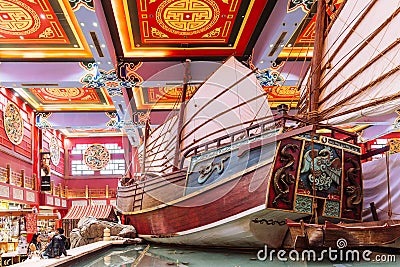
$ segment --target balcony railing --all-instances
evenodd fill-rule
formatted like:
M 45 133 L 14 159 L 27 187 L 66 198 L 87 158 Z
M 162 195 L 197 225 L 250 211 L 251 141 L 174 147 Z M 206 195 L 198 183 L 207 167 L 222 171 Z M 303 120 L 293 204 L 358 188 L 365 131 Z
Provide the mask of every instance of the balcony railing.
M 105 189 L 88 189 L 90 188 L 82 189 L 76 189 L 68 191 L 67 196 L 67 198 L 115 198 L 117 192 L 115 188 L 111 190 L 106 187 Z
M 117 193 L 116 189 L 109 189 L 107 184 L 105 188 L 97 189 L 91 189 L 87 184 L 85 189 L 80 189 L 68 190 L 67 186 L 63 187 L 61 183 L 55 185 L 53 179 L 50 183 L 51 185 L 49 194 L 56 196 L 67 198 L 115 198 Z M 35 190 L 36 184 L 36 176 L 35 174 L 31 177 L 25 175 L 24 169 L 19 172 L 12 171 L 9 164 L 6 168 L 0 166 L 0 182 L 25 188 Z
M 35 174 L 31 177 L 25 175 L 25 171 L 23 169 L 19 172 L 12 171 L 10 165 L 6 165 L 8 166 L 6 168 L 0 167 L 0 182 L 7 183 L 13 185 L 30 189 L 35 190 L 36 178 Z
M 91 189 L 87 184 L 85 188 L 86 189 L 76 189 L 70 190 L 69 191 L 68 186 L 62 187 L 61 183 L 57 185 L 54 184 L 54 181 L 50 181 L 50 191 L 47 193 L 56 196 L 68 198 L 116 198 L 117 190 L 115 189 L 109 189 L 108 185 L 107 184 L 105 188 L 101 188 Z

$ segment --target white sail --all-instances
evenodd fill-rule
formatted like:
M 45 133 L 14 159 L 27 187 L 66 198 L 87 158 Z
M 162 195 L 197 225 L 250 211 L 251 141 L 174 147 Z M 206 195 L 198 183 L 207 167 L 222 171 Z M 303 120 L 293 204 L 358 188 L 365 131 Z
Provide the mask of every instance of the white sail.
M 177 140 L 176 137 L 177 130 L 178 116 L 176 112 L 172 112 L 167 120 L 152 132 L 147 139 L 146 144 L 145 165 L 145 172 L 158 174 L 167 173 L 172 171 L 175 144 Z M 141 158 L 143 156 L 143 148 L 144 150 L 143 143 L 140 149 Z
M 182 141 L 181 147 L 183 152 L 192 147 L 245 128 L 252 124 L 256 123 L 272 115 L 271 111 L 269 107 L 266 94 L 258 82 L 255 74 L 248 68 L 239 62 L 234 57 L 230 57 L 217 71 L 212 74 L 209 78 L 196 92 L 187 103 L 184 116 L 184 121 L 181 139 Z
M 328 32 L 325 42 L 324 58 L 322 64 L 322 80 L 320 85 L 321 91 L 319 99 L 319 108 L 320 120 L 332 124 L 339 124 L 356 121 L 363 117 L 381 115 L 393 112 L 400 107 L 400 43 L 399 39 L 400 33 L 400 0 L 389 1 L 359 0 L 355 1 L 347 1 L 334 22 Z
M 271 118 L 272 114 L 267 101 L 267 95 L 258 82 L 255 74 L 248 68 L 239 62 L 232 56 L 214 72 L 207 80 L 195 93 L 186 104 L 184 111 L 182 129 L 180 149 L 180 157 L 189 149 L 195 146 L 245 128 L 266 118 Z M 145 159 L 145 172 L 159 173 L 159 174 L 171 172 L 173 165 L 173 159 L 175 155 L 175 145 L 178 139 L 177 133 L 178 127 L 178 112 L 173 111 L 167 120 L 155 130 L 151 134 L 148 138 Z

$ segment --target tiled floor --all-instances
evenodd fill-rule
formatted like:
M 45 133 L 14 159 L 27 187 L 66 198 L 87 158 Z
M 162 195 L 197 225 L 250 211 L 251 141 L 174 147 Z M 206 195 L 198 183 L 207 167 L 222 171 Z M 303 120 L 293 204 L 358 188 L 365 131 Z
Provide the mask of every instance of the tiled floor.
M 69 250 L 67 251 L 68 255 L 67 257 L 63 256 L 58 259 L 51 258 L 53 259 L 29 259 L 21 263 L 16 264 L 11 266 L 20 267 L 42 267 L 59 266 L 65 263 L 79 258 L 89 254 L 107 247 L 111 247 L 114 244 L 122 244 L 122 241 L 102 241 L 90 244 Z

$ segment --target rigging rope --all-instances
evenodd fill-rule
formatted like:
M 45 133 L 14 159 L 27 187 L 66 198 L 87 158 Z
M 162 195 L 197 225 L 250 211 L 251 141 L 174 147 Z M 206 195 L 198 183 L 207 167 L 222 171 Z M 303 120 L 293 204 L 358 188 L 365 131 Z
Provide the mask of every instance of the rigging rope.
M 173 105 L 172 111 L 171 112 L 168 116 L 167 121 L 169 118 L 169 122 L 161 124 L 160 126 L 153 131 L 154 132 L 160 129 L 160 130 L 163 134 L 159 136 L 146 145 L 149 149 L 149 151 L 154 149 L 154 147 L 156 151 L 152 151 L 151 155 L 149 154 L 148 156 L 152 156 L 152 158 L 149 162 L 144 159 L 145 161 L 145 168 L 144 173 L 146 173 L 150 168 L 155 167 L 160 167 L 160 164 L 156 165 L 154 163 L 161 160 L 161 158 L 153 155 L 156 155 L 163 152 L 162 145 L 166 142 L 164 142 L 167 136 L 167 133 L 171 130 L 173 126 L 172 122 L 174 115 L 172 115 L 172 114 L 176 108 L 177 109 L 181 96 L 182 92 L 179 93 L 181 94 L 177 98 Z M 169 160 L 166 158 L 168 151 L 164 153 L 165 161 Z M 164 146 L 166 148 L 170 145 L 171 141 Z M 151 134 L 149 132 L 149 136 L 146 138 L 150 138 Z M 162 171 L 166 170 L 173 166 L 171 166 Z M 158 143 L 158 147 L 155 147 L 157 144 Z M 147 111 L 151 113 L 151 110 Z M 145 146 L 143 149 L 147 149 Z
M 386 68 L 381 69 L 382 74 L 390 65 L 394 65 L 393 57 L 389 58 L 383 54 L 380 46 L 379 45 L 380 43 L 374 45 L 370 39 L 377 35 L 376 31 L 380 32 L 384 25 L 388 25 L 383 32 L 383 36 L 386 36 L 389 28 L 389 23 L 392 23 L 392 19 L 397 15 L 399 11 L 398 5 L 396 12 L 392 13 L 391 18 L 386 20 L 383 24 L 374 31 L 372 36 L 372 33 L 361 40 L 349 51 L 342 57 L 338 60 L 334 66 L 330 66 L 330 69 L 325 73 L 324 78 L 328 76 L 331 72 L 336 71 L 336 74 L 342 75 L 342 79 L 346 80 L 346 83 L 341 84 L 347 86 L 351 85 L 355 88 L 353 94 L 353 95 L 361 93 L 368 88 L 364 89 L 360 89 L 360 86 L 359 86 L 353 82 L 353 77 L 356 73 L 348 78 L 343 76 L 340 71 L 344 67 L 339 65 L 339 70 L 337 67 L 343 60 L 348 59 L 349 55 L 353 53 L 357 55 L 360 51 L 360 49 L 363 45 L 365 43 L 384 58 L 393 64 L 386 64 Z M 321 120 L 327 120 L 332 118 L 341 116 L 345 114 L 352 113 L 350 112 L 344 113 L 335 114 L 331 114 L 340 108 L 345 107 L 349 105 L 358 104 L 359 102 L 354 100 L 354 98 L 352 102 L 351 98 L 347 97 L 348 98 L 343 98 L 342 103 L 338 103 L 334 106 L 327 107 L 322 113 Z M 346 28 L 339 33 L 339 37 L 343 35 L 350 26 L 355 22 L 355 28 L 361 20 L 355 21 L 365 16 L 365 11 L 369 12 L 368 8 L 372 5 L 376 3 L 376 1 L 370 1 L 357 15 L 352 21 L 342 21 L 343 25 L 343 29 L 346 25 Z M 334 90 L 327 94 L 326 94 L 324 99 L 319 101 L 322 103 L 331 96 L 338 93 L 338 90 Z M 322 87 L 322 91 L 326 89 L 328 84 L 334 79 L 335 75 L 334 73 Z M 357 35 L 361 37 L 361 34 L 358 33 L 356 28 L 350 29 L 350 31 Z M 336 38 L 334 43 L 341 38 Z M 371 53 L 370 58 L 373 58 L 373 53 Z M 329 49 L 324 56 L 325 57 L 328 53 L 330 49 Z M 352 112 L 357 112 L 359 110 L 353 110 Z M 366 65 L 363 67 L 368 67 L 371 65 Z M 337 49 L 333 54 L 337 53 Z M 383 38 L 382 36 L 381 42 Z

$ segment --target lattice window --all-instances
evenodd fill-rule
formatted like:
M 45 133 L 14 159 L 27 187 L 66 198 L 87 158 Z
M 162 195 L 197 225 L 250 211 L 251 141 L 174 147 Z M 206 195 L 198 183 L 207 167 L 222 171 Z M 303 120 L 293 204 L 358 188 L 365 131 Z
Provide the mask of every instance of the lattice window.
M 97 144 L 103 146 L 107 150 L 110 155 L 110 159 L 101 170 L 93 169 L 85 163 L 84 158 L 85 152 L 94 144 L 78 144 L 71 150 L 71 154 L 73 158 L 71 161 L 71 173 L 73 176 L 96 175 L 120 175 L 125 173 L 125 168 L 124 151 L 118 144 L 114 143 L 108 144 Z

